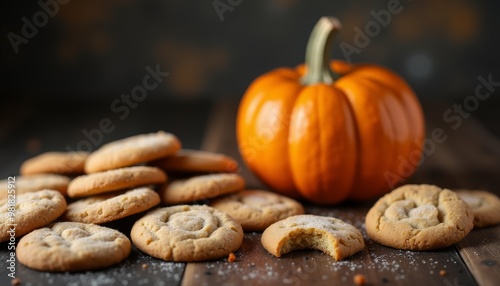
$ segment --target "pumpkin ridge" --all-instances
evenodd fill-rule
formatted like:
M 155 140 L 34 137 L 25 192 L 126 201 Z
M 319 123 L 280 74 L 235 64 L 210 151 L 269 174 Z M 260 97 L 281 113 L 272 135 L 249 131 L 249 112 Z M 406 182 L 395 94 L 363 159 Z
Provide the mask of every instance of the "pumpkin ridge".
M 353 104 L 349 99 L 346 93 L 342 89 L 337 87 L 333 83 L 332 87 L 338 91 L 344 98 L 349 112 L 347 112 L 351 118 L 353 126 L 353 130 L 356 146 L 355 145 L 356 153 L 355 151 L 356 157 L 355 161 L 354 174 L 356 174 L 352 177 L 351 188 L 351 193 L 356 181 L 358 178 L 358 174 L 360 170 L 361 160 L 361 156 L 359 156 L 361 147 L 360 144 L 361 141 L 359 128 L 358 121 L 356 120 L 354 108 L 352 105 Z M 349 198 L 352 194 L 347 194 Z
M 402 118 L 396 118 L 396 120 L 392 120 L 390 121 L 393 127 L 393 132 L 397 134 L 396 122 L 400 123 L 404 121 L 404 127 L 407 133 L 404 143 L 396 140 L 396 148 L 394 148 L 393 157 L 393 163 L 387 171 L 394 173 L 402 177 L 407 177 L 402 174 L 398 174 L 398 168 L 400 164 L 398 154 L 406 160 L 410 160 L 409 156 L 412 150 L 413 150 L 412 145 L 415 142 L 412 142 L 412 137 L 411 123 L 409 119 L 406 115 L 410 112 L 404 101 L 395 89 L 387 84 L 376 79 L 367 77 L 363 77 L 375 84 L 380 85 L 391 92 L 393 98 L 397 101 L 398 105 L 402 108 L 404 115 Z M 418 166 L 411 166 L 415 168 Z M 390 109 L 388 106 L 386 109 Z
M 353 113 L 351 104 L 343 90 L 336 87 L 334 82 L 330 85 L 326 85 L 329 89 L 322 89 L 322 92 L 317 95 L 317 99 L 323 96 L 342 96 L 345 104 L 346 112 L 344 112 L 343 116 L 349 116 L 352 124 L 352 130 L 349 131 L 353 133 L 354 138 L 355 152 L 356 156 L 354 166 L 354 174 L 348 184 L 349 186 L 348 190 L 340 201 L 342 201 L 349 196 L 350 191 L 354 185 L 357 175 L 359 168 L 360 161 L 359 152 L 359 136 L 357 130 L 357 122 L 353 116 Z M 319 132 L 320 136 L 320 144 L 321 150 L 325 150 L 331 147 L 323 144 L 324 140 L 321 138 L 325 136 L 323 132 Z M 326 162 L 324 156 L 320 156 L 318 160 L 322 166 L 321 165 L 321 170 L 326 170 Z M 322 190 L 330 192 L 337 192 L 338 190 L 333 189 L 329 189 L 324 180 L 322 180 Z M 319 110 L 322 110 L 323 112 L 320 117 L 320 121 L 324 119 L 326 114 L 325 109 L 320 107 L 322 106 L 318 104 Z M 322 122 L 318 121 L 319 125 L 317 130 L 321 130 L 321 126 L 325 126 L 328 125 L 328 122 Z M 327 92 L 330 88 L 332 92 Z M 327 152 L 319 152 L 323 154 Z M 345 180 L 348 178 L 343 178 L 341 179 Z M 320 196 L 325 197 L 325 194 Z M 322 174 L 326 176 L 329 174 Z M 349 128 L 346 125 L 345 128 Z M 346 133 L 350 133 L 347 130 Z M 341 156 L 344 154 L 338 154 Z M 333 92 L 334 94 L 330 94 Z M 349 160 L 352 158 L 348 158 Z
M 318 115 L 317 126 L 316 125 L 317 130 L 321 130 L 322 123 L 322 119 L 324 118 L 323 108 L 324 107 L 319 104 L 318 99 L 319 99 L 323 96 L 330 96 L 328 95 L 327 95 L 324 88 L 318 88 L 318 93 L 315 99 L 315 103 Z M 318 142 L 319 146 L 318 151 L 319 153 L 317 157 L 319 159 L 315 160 L 318 163 L 320 172 L 321 172 L 326 168 L 323 155 L 323 154 L 327 152 L 322 151 L 326 148 L 325 147 L 323 143 L 323 132 L 318 132 Z M 324 179 L 320 180 L 320 190 L 324 191 L 326 188 Z M 321 87 L 324 85 L 320 85 Z M 323 174 L 319 175 L 322 176 Z
M 394 143 L 392 139 L 394 132 L 394 127 L 391 121 L 392 119 L 385 104 L 381 104 L 383 95 L 380 94 L 381 87 L 371 82 L 361 78 L 349 76 L 341 78 L 337 83 L 342 90 L 346 93 L 346 96 L 352 107 L 356 124 L 363 123 L 362 125 L 357 125 L 357 136 L 359 139 L 358 146 L 359 162 L 355 181 L 349 198 L 355 200 L 373 198 L 380 192 L 379 189 L 384 189 L 385 181 L 383 175 L 378 173 L 381 168 L 388 169 L 392 164 L 392 160 L 388 161 L 394 153 Z M 365 109 L 368 103 L 371 109 Z M 388 131 L 390 136 L 385 136 Z M 378 154 L 376 157 L 373 152 Z
M 358 77 L 362 77 L 376 82 L 393 91 L 395 96 L 401 103 L 405 111 L 405 117 L 407 120 L 410 136 L 409 137 L 408 152 L 402 157 L 411 162 L 410 155 L 416 151 L 417 158 L 412 158 L 416 161 L 420 161 L 423 141 L 425 137 L 425 125 L 422 108 L 418 102 L 418 98 L 413 92 L 408 84 L 403 79 L 398 77 L 394 72 L 387 68 L 378 65 L 358 64 L 349 72 Z M 417 165 L 415 165 L 413 169 L 416 169 Z M 397 172 L 397 170 L 393 170 L 392 171 Z

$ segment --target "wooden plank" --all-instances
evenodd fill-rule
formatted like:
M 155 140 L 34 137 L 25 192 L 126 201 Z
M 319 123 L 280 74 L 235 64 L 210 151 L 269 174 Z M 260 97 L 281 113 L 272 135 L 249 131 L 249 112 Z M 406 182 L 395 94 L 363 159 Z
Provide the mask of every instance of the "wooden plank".
M 481 125 L 475 118 L 470 118 L 464 121 L 458 133 L 450 135 L 450 142 L 446 146 L 453 155 L 447 161 L 456 166 L 460 171 L 454 174 L 457 179 L 460 183 L 460 187 L 475 189 L 485 189 L 500 195 L 500 179 L 497 174 L 500 169 L 500 140 Z M 500 225 L 481 229 L 475 229 L 463 240 L 456 245 L 464 261 L 480 285 L 497 285 L 500 280 Z
M 364 227 L 364 217 L 372 202 L 361 204 L 352 204 L 346 203 L 332 207 L 326 207 L 306 205 L 306 213 L 337 217 L 358 227 L 364 235 L 367 246 L 363 251 L 342 261 L 336 262 L 328 256 L 318 251 L 301 250 L 290 253 L 281 258 L 276 258 L 266 252 L 260 244 L 260 233 L 247 233 L 241 249 L 236 253 L 238 259 L 235 263 L 230 263 L 223 259 L 202 263 L 191 263 L 187 265 L 182 285 L 235 285 L 239 284 L 258 285 L 331 285 L 335 283 L 354 285 L 353 278 L 355 274 L 364 274 L 370 284 L 406 285 L 410 284 L 443 285 L 475 285 L 476 283 L 454 247 L 428 252 L 416 252 L 396 250 L 373 243 L 367 236 Z M 213 151 L 225 153 L 239 158 L 234 133 L 234 121 L 237 104 L 223 103 L 214 110 L 214 120 L 208 123 L 212 125 L 207 128 L 207 136 L 217 136 L 205 140 L 204 148 Z M 243 166 L 244 177 L 251 176 L 250 172 Z M 440 270 L 445 270 L 447 274 L 443 276 L 439 275 Z
M 500 195 L 500 177 L 498 176 L 500 168 L 500 140 L 487 129 L 477 120 L 473 116 L 462 120 L 460 125 L 454 126 L 442 120 L 442 116 L 445 110 L 449 109 L 453 105 L 444 103 L 439 104 L 435 103 L 434 104 L 425 106 L 427 113 L 427 138 L 431 138 L 431 133 L 437 128 L 442 129 L 446 137 L 445 143 L 433 143 L 435 146 L 435 151 L 428 153 L 425 157 L 423 169 L 427 173 L 425 179 L 436 179 L 442 182 L 439 186 L 451 188 L 483 188 Z M 435 176 L 441 178 L 429 178 Z M 496 103 L 500 106 L 500 101 Z
M 102 270 L 81 272 L 79 273 L 59 273 L 41 272 L 29 269 L 18 263 L 16 267 L 16 277 L 20 279 L 23 285 L 144 285 L 148 284 L 161 285 L 179 285 L 184 268 L 184 263 L 179 263 L 165 262 L 160 260 L 154 259 L 133 247 L 130 257 L 122 263 L 113 267 Z M 11 285 L 11 279 L 6 275 L 9 273 L 6 267 L 0 268 L 0 285 Z M 2 262 L 6 261 L 9 253 L 1 251 L 0 258 Z M 141 267 L 144 264 L 148 266 L 145 268 Z M 1 266 L 7 265 L 5 263 Z
M 474 276 L 479 285 L 486 286 L 494 286 L 499 284 L 500 278 L 500 226 L 486 228 L 473 230 L 466 238 L 457 244 L 460 254 L 468 267 Z
M 231 263 L 223 259 L 202 263 L 189 263 L 186 268 L 182 285 L 236 285 L 240 284 L 257 285 L 330 285 L 334 282 L 341 282 L 347 285 L 354 285 L 353 278 L 355 274 L 363 274 L 369 284 L 376 285 L 383 284 L 402 285 L 426 283 L 426 285 L 475 285 L 474 280 L 453 247 L 437 251 L 417 252 L 397 250 L 385 247 L 372 242 L 366 236 L 363 222 L 367 207 L 345 205 L 334 209 L 330 208 L 313 206 L 307 207 L 307 212 L 319 215 L 336 217 L 355 225 L 363 232 L 367 246 L 363 251 L 342 261 L 336 262 L 330 257 L 318 251 L 305 250 L 292 252 L 285 255 L 281 258 L 277 258 L 267 253 L 260 243 L 260 233 L 246 233 L 242 248 L 236 252 L 238 258 L 236 262 Z M 442 270 L 446 270 L 446 275 L 442 276 L 438 273 Z M 457 280 L 464 284 L 456 284 Z
M 500 195 L 500 178 L 497 173 L 500 168 L 500 140 L 487 129 L 477 120 L 472 117 L 463 120 L 461 125 L 455 129 L 445 125 L 440 116 L 440 110 L 446 110 L 446 105 L 436 107 L 435 112 L 430 112 L 427 121 L 434 123 L 427 132 L 431 133 L 433 128 L 442 128 L 448 137 L 447 141 L 443 144 L 437 144 L 435 152 L 425 158 L 425 166 L 413 180 L 421 182 L 431 182 L 442 187 L 457 188 L 485 189 Z M 462 240 L 456 246 L 464 262 L 473 275 L 479 285 L 497 285 L 500 280 L 500 225 L 492 227 L 472 230 L 470 234 Z

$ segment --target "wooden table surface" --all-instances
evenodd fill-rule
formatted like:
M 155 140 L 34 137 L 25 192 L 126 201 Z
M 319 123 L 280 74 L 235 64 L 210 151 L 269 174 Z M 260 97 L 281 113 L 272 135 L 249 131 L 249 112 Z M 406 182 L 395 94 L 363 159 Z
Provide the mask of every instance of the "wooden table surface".
M 307 213 L 337 217 L 358 227 L 364 233 L 366 248 L 361 252 L 338 263 L 319 251 L 306 250 L 293 252 L 277 259 L 265 251 L 260 243 L 260 233 L 246 233 L 242 247 L 236 252 L 237 262 L 230 263 L 223 259 L 200 263 L 171 263 L 152 258 L 134 248 L 129 258 L 117 266 L 103 270 L 78 273 L 50 273 L 34 271 L 17 263 L 16 275 L 24 285 L 277 285 L 354 285 L 353 278 L 354 274 L 365 274 L 368 285 L 438 285 L 454 286 L 463 285 L 500 285 L 500 226 L 474 230 L 462 241 L 450 247 L 436 251 L 418 252 L 396 250 L 376 244 L 367 237 L 364 228 L 365 214 L 374 201 L 360 204 L 348 203 L 328 207 L 305 204 Z M 86 138 L 81 131 L 98 128 L 101 118 L 110 118 L 116 129 L 100 138 L 101 144 L 132 135 L 163 130 L 177 134 L 185 148 L 196 148 L 228 154 L 240 160 L 236 145 L 234 124 L 237 106 L 237 101 L 224 101 L 213 103 L 208 101 L 171 103 L 145 102 L 130 111 L 130 115 L 122 119 L 112 112 L 108 103 L 101 104 L 78 102 L 13 102 L 2 107 L 0 118 L 0 178 L 17 174 L 22 161 L 41 152 L 57 150 L 76 149 L 77 144 Z M 500 116 L 496 115 L 500 101 L 485 102 L 457 127 L 443 120 L 443 114 L 453 103 L 424 102 L 428 135 L 436 128 L 443 128 L 448 140 L 429 149 L 416 173 L 408 182 L 435 184 L 442 187 L 484 189 L 500 194 Z M 5 262 L 9 254 L 6 243 L 1 243 L 0 249 L 0 281 L 0 285 L 11 285 Z M 132 224 L 141 214 L 105 225 L 116 228 L 129 235 Z M 265 188 L 242 164 L 241 173 L 247 181 L 248 188 Z M 439 275 L 442 269 L 446 275 Z

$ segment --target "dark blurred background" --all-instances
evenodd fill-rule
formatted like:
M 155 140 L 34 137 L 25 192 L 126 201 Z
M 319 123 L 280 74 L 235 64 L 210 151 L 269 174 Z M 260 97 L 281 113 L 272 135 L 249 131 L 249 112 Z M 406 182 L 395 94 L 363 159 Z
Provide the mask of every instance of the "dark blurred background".
M 339 45 L 343 42 L 354 47 L 357 28 L 365 32 L 369 21 L 377 21 L 374 15 L 390 5 L 397 5 L 399 13 L 391 15 L 390 22 L 371 27 L 374 35 L 366 46 L 348 56 L 354 62 L 371 62 L 387 66 L 404 76 L 422 99 L 438 97 L 447 98 L 460 97 L 473 93 L 479 75 L 496 74 L 500 63 L 499 49 L 500 5 L 498 1 L 423 0 L 347 1 L 264 0 L 211 0 L 199 1 L 125 0 L 103 1 L 57 0 L 25 1 L 4 0 L 1 5 L 2 37 L 1 68 L 1 93 L 3 98 L 10 97 L 20 98 L 39 97 L 58 99 L 101 100 L 112 101 L 141 83 L 148 66 L 170 73 L 168 77 L 148 95 L 148 100 L 189 99 L 224 97 L 239 98 L 252 80 L 261 74 L 279 66 L 295 66 L 303 61 L 306 42 L 313 25 L 323 15 L 338 16 L 344 27 L 335 39 L 333 58 L 346 59 Z M 30 30 L 27 22 L 35 26 L 36 31 Z

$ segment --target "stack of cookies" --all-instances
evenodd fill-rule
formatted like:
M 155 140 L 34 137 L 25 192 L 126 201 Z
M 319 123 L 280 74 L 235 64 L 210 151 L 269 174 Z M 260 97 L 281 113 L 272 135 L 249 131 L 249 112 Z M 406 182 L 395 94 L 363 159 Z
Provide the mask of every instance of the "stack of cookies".
M 134 136 L 109 143 L 92 153 L 82 152 L 48 152 L 32 158 L 23 163 L 20 170 L 21 176 L 16 176 L 16 238 L 25 235 L 18 243 L 17 255 L 20 262 L 34 269 L 49 271 L 80 271 L 106 267 L 118 263 L 126 258 L 131 250 L 131 242 L 127 236 L 114 229 L 98 225 L 150 210 L 160 204 L 164 205 L 146 214 L 133 225 L 130 236 L 134 245 L 151 256 L 170 261 L 199 261 L 224 257 L 237 250 L 242 244 L 244 231 L 261 231 L 277 221 L 295 215 L 304 213 L 303 205 L 293 200 L 270 192 L 258 190 L 245 190 L 245 181 L 238 173 L 238 163 L 226 155 L 194 150 L 181 150 L 181 144 L 178 138 L 172 134 L 160 132 Z M 8 191 L 3 189 L 4 200 L 0 201 L 3 211 L 0 215 L 5 216 L 1 241 L 8 241 Z M 6 179 L 1 187 L 9 185 Z

